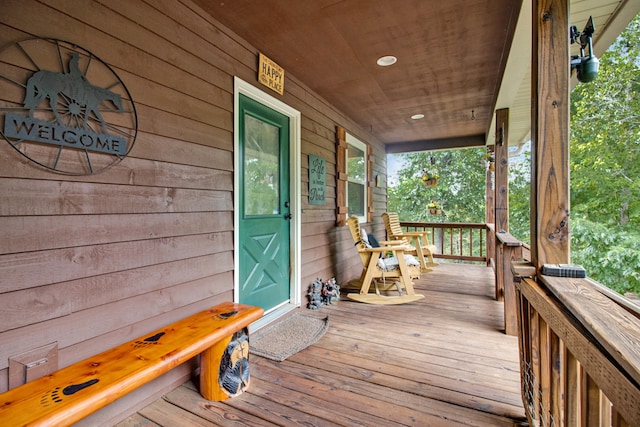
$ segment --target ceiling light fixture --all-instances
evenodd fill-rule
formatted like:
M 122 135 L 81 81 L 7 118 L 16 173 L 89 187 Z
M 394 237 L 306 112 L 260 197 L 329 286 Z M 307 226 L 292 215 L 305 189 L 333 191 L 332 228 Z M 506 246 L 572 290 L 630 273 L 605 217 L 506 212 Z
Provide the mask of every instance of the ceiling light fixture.
M 392 65 L 396 63 L 397 62 L 397 58 L 395 56 L 389 55 L 388 56 L 384 56 L 379 58 L 377 61 L 377 65 L 384 67 Z
M 426 116 L 423 114 L 415 114 L 411 116 L 412 121 L 413 120 L 417 120 L 422 119 Z

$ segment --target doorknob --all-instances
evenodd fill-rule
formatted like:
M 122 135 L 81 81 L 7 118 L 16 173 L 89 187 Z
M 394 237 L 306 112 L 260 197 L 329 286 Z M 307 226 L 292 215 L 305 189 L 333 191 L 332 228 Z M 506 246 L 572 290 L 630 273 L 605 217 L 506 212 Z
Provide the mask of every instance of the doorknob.
M 288 213 L 284 215 L 284 218 L 288 220 L 291 220 L 292 218 L 292 214 L 290 213 Z

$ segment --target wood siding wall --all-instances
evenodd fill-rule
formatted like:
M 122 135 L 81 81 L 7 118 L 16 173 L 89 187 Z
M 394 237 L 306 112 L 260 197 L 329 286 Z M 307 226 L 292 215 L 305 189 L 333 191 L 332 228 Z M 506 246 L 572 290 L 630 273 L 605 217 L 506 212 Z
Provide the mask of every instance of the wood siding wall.
M 233 75 L 256 85 L 257 51 L 188 1 L 70 0 L 3 0 L 0 4 L 0 48 L 30 37 L 52 37 L 76 43 L 107 62 L 127 85 L 138 111 L 138 136 L 131 154 L 116 167 L 96 175 L 77 177 L 56 174 L 35 166 L 0 139 L 0 392 L 8 388 L 8 358 L 57 341 L 60 368 L 224 300 L 233 300 Z M 302 113 L 302 296 L 313 279 L 336 276 L 340 283 L 359 275 L 361 265 L 346 227 L 335 227 L 335 129 L 337 124 L 372 145 L 375 163 L 373 175 L 387 176 L 383 146 L 291 75 L 287 75 L 284 97 L 271 93 Z M 103 422 L 153 399 L 188 376 L 191 366 L 177 369 L 92 418 L 91 423 Z M 327 199 L 324 206 L 308 205 L 308 154 L 324 157 L 327 167 Z M 374 188 L 374 232 L 384 237 L 380 215 L 386 207 L 386 188 Z M 263 52 L 276 59 L 278 52 Z

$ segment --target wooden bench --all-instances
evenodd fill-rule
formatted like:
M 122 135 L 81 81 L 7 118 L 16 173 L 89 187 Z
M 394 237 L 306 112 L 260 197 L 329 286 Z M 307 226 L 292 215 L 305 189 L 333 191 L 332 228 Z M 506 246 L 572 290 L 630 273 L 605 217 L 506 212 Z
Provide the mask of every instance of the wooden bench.
M 212 308 L 196 314 L 139 338 L 0 394 L 0 425 L 5 426 L 69 425 L 83 418 L 188 360 L 200 353 L 200 393 L 208 400 L 224 400 L 233 395 L 219 379 L 221 363 L 233 362 L 238 368 L 248 368 L 248 339 L 244 328 L 264 314 L 261 308 L 232 303 L 223 303 Z M 234 348 L 232 341 L 242 344 L 235 347 L 235 355 L 229 352 Z

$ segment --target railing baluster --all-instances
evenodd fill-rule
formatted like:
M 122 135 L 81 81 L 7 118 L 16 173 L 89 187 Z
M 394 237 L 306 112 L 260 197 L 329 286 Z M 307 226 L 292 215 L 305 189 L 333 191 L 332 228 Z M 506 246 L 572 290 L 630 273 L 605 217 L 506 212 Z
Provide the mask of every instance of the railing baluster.
M 581 374 L 581 367 L 579 363 L 572 353 L 568 351 L 565 346 L 566 355 L 565 356 L 565 366 L 566 366 L 564 378 L 565 410 L 565 425 L 570 426 L 580 426 L 580 421 L 581 405 L 580 394 L 581 386 L 580 382 Z
M 586 405 L 583 407 L 585 416 L 584 418 L 587 423 L 583 424 L 587 427 L 600 427 L 600 390 L 594 380 L 585 372 L 584 374 L 585 378 L 583 386 L 585 387 L 585 397 Z
M 551 332 L 545 320 L 539 317 L 539 338 L 540 346 L 539 350 L 540 354 L 539 358 L 540 362 L 540 373 L 539 377 L 540 389 L 540 404 L 539 409 L 541 414 L 540 418 L 543 426 L 551 426 L 550 414 L 551 400 L 551 354 L 550 336 Z
M 549 408 L 551 421 L 550 425 L 560 426 L 560 421 L 562 416 L 562 412 L 564 397 L 562 391 L 561 380 L 563 372 L 565 368 L 562 356 L 563 350 L 563 346 L 560 340 L 553 330 L 549 328 L 550 360 L 550 404 Z
M 605 394 L 600 391 L 600 410 L 601 414 L 600 419 L 600 426 L 610 426 L 612 422 L 612 412 L 611 403 Z
M 615 409 L 616 408 L 612 408 L 614 409 L 612 415 L 612 427 L 628 427 L 630 426 Z
M 541 374 L 540 339 L 540 319 L 537 312 L 535 310 L 530 313 L 531 355 L 531 371 L 532 403 L 532 418 L 535 420 L 540 421 L 541 394 L 540 383 Z

